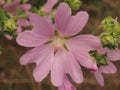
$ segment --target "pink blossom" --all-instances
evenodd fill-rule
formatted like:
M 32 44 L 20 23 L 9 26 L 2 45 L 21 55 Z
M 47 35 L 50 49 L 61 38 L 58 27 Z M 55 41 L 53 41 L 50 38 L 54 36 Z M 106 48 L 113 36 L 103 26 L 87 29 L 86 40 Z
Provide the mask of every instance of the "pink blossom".
M 104 79 L 102 75 L 102 73 L 109 74 L 111 74 L 116 73 L 117 69 L 116 66 L 110 61 L 116 61 L 120 59 L 120 50 L 111 50 L 107 48 L 99 48 L 98 51 L 102 54 L 108 53 L 107 54 L 107 61 L 108 65 L 104 66 L 105 65 L 98 67 L 100 68 L 96 71 L 92 71 L 92 72 L 95 76 L 96 79 L 101 86 L 104 86 Z
M 76 90 L 76 89 L 70 82 L 66 76 L 64 78 L 64 82 L 62 86 L 58 87 L 58 90 Z
M 26 11 L 28 11 L 31 7 L 31 5 L 29 4 L 22 4 L 21 6 L 20 1 L 22 0 L 14 0 L 14 2 L 9 3 L 5 3 L 3 6 L 3 8 L 5 11 L 13 14 L 15 15 L 19 12 L 16 10 L 20 9 Z
M 83 75 L 80 67 L 79 63 L 83 66 L 90 69 L 96 69 L 96 67 L 90 57 L 88 53 L 89 50 L 94 50 L 92 49 L 98 48 L 99 44 L 98 38 L 94 36 L 90 35 L 84 35 L 74 36 L 77 34 L 83 29 L 86 24 L 88 20 L 88 16 L 87 12 L 82 11 L 78 12 L 76 16 L 71 16 L 71 10 L 69 6 L 65 3 L 61 3 L 58 7 L 56 12 L 55 21 L 55 26 L 53 26 L 50 20 L 47 20 L 47 18 L 42 17 L 36 14 L 32 14 L 30 17 L 30 22 L 33 26 L 33 30 L 31 31 L 27 30 L 19 34 L 16 40 L 19 45 L 27 47 L 35 47 L 30 51 L 29 51 L 20 58 L 20 62 L 23 66 L 24 65 L 31 63 L 36 63 L 36 67 L 33 72 L 33 75 L 36 81 L 39 82 L 43 80 L 49 73 L 50 71 L 51 79 L 52 83 L 56 86 L 60 86 L 63 85 L 64 81 L 64 75 L 66 74 L 70 75 L 73 81 L 77 83 L 81 83 L 83 80 Z

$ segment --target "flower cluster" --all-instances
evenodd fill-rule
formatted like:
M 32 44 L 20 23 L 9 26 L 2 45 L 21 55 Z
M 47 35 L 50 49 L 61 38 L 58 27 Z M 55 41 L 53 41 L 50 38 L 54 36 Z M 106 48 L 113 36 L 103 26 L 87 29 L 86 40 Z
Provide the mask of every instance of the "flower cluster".
M 76 88 L 71 84 L 70 79 L 74 81 L 74 82 L 78 84 L 82 83 L 84 79 L 83 76 L 82 67 L 84 67 L 92 73 L 93 73 L 96 79 L 101 86 L 105 85 L 104 84 L 104 79 L 102 75 L 102 73 L 111 74 L 111 73 L 115 73 L 117 70 L 115 66 L 112 62 L 112 61 L 116 61 L 120 59 L 120 52 L 119 48 L 120 36 L 120 23 L 116 21 L 118 20 L 111 18 L 113 17 L 108 17 L 103 20 L 100 26 L 100 28 L 104 30 L 103 31 L 100 36 L 97 36 L 89 34 L 84 34 L 80 33 L 88 22 L 89 16 L 87 12 L 85 11 L 80 11 L 75 14 L 77 15 L 72 15 L 72 10 L 78 10 L 81 4 L 82 3 L 78 0 L 61 0 L 60 3 L 56 0 L 47 0 L 46 4 L 42 7 L 37 10 L 32 9 L 31 11 L 32 6 L 26 2 L 24 3 L 23 4 L 22 0 L 15 0 L 12 2 L 7 2 L 1 1 L 0 4 L 1 4 L 3 9 L 0 9 L 2 13 L 0 16 L 4 17 L 3 21 L 0 21 L 1 28 L 4 32 L 6 32 L 11 33 L 16 35 L 16 42 L 20 45 L 26 47 L 32 47 L 33 49 L 24 54 L 20 59 L 20 63 L 23 65 L 33 63 L 37 64 L 33 72 L 33 76 L 35 79 L 35 81 L 40 82 L 50 74 L 51 78 L 51 81 L 54 86 L 58 87 L 58 90 L 76 90 Z M 5 33 L 5 35 L 8 39 L 8 37 Z

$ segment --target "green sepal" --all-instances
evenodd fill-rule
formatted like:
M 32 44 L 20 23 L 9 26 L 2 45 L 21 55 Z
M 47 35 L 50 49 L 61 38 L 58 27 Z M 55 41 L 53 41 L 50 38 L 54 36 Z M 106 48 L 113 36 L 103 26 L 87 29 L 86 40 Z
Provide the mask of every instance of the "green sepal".
M 95 51 L 90 51 L 89 53 L 91 57 L 91 59 L 97 63 L 98 67 L 101 66 L 103 66 L 106 65 L 104 66 L 108 65 L 107 60 L 106 61 L 107 54 L 100 54 L 96 51 L 98 50 L 93 50 Z

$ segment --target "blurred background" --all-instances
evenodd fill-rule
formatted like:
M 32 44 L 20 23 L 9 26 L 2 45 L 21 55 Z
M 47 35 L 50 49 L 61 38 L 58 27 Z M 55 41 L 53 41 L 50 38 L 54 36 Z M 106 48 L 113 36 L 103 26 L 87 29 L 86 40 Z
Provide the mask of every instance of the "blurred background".
M 19 58 L 30 48 L 24 48 L 18 45 L 17 44 L 15 40 L 16 39 L 10 40 L 6 39 L 4 36 L 0 36 L 0 45 L 3 49 L 3 53 L 2 54 L 0 57 L 0 90 L 57 90 L 57 88 L 53 87 L 53 86 L 50 81 L 50 77 L 49 76 L 40 83 L 36 83 L 33 78 L 32 73 L 33 70 L 35 66 L 36 65 L 32 64 L 25 66 L 20 65 L 19 60 Z M 118 17 L 118 21 L 120 21 L 120 0 L 80 0 L 82 1 L 82 5 L 80 8 L 80 10 L 84 10 L 88 12 L 90 16 L 89 21 L 84 29 L 83 33 L 90 33 L 97 28 L 102 20 L 106 17 L 108 16 L 112 16 L 113 18 Z M 90 72 L 83 68 L 84 76 L 85 78 L 83 83 L 79 85 L 77 85 L 73 83 L 77 88 L 77 90 L 120 90 L 120 61 L 114 63 L 117 66 L 118 70 L 116 74 L 108 74 L 110 75 L 103 74 L 105 79 L 105 83 L 104 87 L 101 87 L 97 82 L 94 77 Z M 34 5 L 38 5 L 34 2 L 38 2 L 41 0 L 30 0 L 29 2 Z

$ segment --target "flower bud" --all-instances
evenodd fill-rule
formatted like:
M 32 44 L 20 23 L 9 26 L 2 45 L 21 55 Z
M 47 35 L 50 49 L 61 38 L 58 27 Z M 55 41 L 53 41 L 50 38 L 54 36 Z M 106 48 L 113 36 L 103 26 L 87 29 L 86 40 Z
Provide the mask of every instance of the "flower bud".
M 65 2 L 69 4 L 72 10 L 78 10 L 79 9 L 81 5 L 81 1 L 79 0 L 64 0 Z
M 2 22 L 4 22 L 3 30 L 5 31 L 12 32 L 16 30 L 17 28 L 17 26 L 16 19 L 10 18 L 11 19 L 6 19 Z
M 114 33 L 116 33 L 118 35 L 120 35 L 120 24 L 116 24 L 114 30 L 115 28 Z
M 106 32 L 112 32 L 114 29 L 116 22 L 117 24 L 116 20 L 109 16 L 110 17 L 107 17 L 103 20 L 101 24 L 101 28 Z
M 118 48 L 119 41 L 119 37 L 115 34 L 114 33 L 110 34 L 106 33 L 107 34 L 104 34 L 100 37 L 102 45 L 104 46 L 102 47 L 106 47 L 110 49 L 114 49 Z

